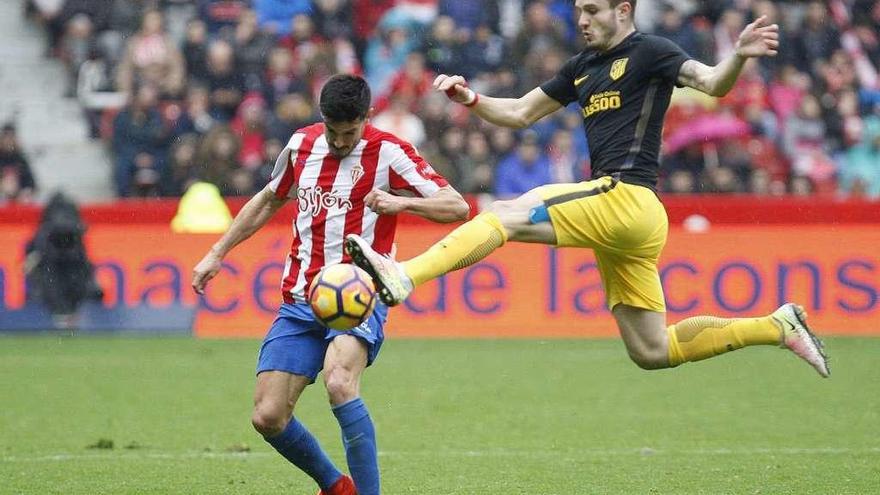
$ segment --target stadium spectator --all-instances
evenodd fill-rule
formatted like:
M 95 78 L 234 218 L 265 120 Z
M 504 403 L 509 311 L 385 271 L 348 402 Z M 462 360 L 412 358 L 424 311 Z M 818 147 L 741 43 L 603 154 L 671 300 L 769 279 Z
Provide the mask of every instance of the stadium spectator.
M 237 160 L 241 146 L 240 140 L 234 131 L 227 125 L 217 124 L 202 139 L 197 159 L 200 170 L 198 174 L 201 179 L 217 186 L 221 191 L 229 189 L 232 172 L 241 167 Z
M 364 72 L 370 86 L 376 88 L 376 93 L 381 94 L 386 91 L 393 76 L 403 65 L 410 52 L 417 48 L 416 42 L 411 32 L 408 22 L 402 21 L 384 22 L 380 27 L 378 35 L 368 42 L 364 58 Z
M 840 32 L 828 21 L 827 8 L 824 1 L 812 0 L 807 5 L 805 16 L 799 29 L 789 37 L 788 41 L 791 45 L 790 50 L 793 55 L 793 60 L 797 68 L 804 72 L 811 72 L 815 70 L 815 62 L 829 59 L 834 51 L 839 48 Z
M 491 193 L 493 186 L 494 170 L 496 161 L 492 154 L 486 135 L 478 130 L 472 130 L 467 135 L 465 147 L 465 155 L 468 161 L 467 167 L 461 181 L 462 192 L 477 194 Z
M 695 179 L 693 173 L 685 169 L 677 169 L 667 173 L 664 189 L 664 193 L 677 194 L 690 194 L 696 192 L 696 188 Z
M 682 12 L 676 8 L 674 4 L 667 3 L 663 5 L 660 21 L 654 30 L 654 34 L 670 39 L 680 46 L 686 52 L 690 54 L 696 55 L 700 53 L 701 49 L 696 31 L 691 21 L 686 20 Z M 742 28 L 735 32 L 736 38 Z
M 126 95 L 115 91 L 110 72 L 111 68 L 106 58 L 98 48 L 94 47 L 90 50 L 88 58 L 80 66 L 76 86 L 76 95 L 82 106 L 89 128 L 91 138 L 98 138 L 101 134 L 102 117 L 105 111 L 118 108 L 124 103 Z
M 828 180 L 834 173 L 834 164 L 825 152 L 825 139 L 826 125 L 822 119 L 820 103 L 813 95 L 806 95 L 802 100 L 800 108 L 786 121 L 783 138 L 783 149 L 791 163 L 792 169 L 795 175 L 805 175 L 816 181 Z
M 165 115 L 170 132 L 173 137 L 178 137 L 188 134 L 205 135 L 218 120 L 219 116 L 211 107 L 210 93 L 206 86 L 193 83 L 188 89 L 186 98 L 182 104 L 172 104 L 167 107 Z
M 733 9 L 728 9 L 723 11 L 719 20 L 715 26 L 714 32 L 715 60 L 722 60 L 734 53 L 736 42 L 739 34 L 746 25 L 745 16 L 741 10 Z
M 302 92 L 309 93 L 306 81 L 295 73 L 293 62 L 293 57 L 290 50 L 280 47 L 275 47 L 269 52 L 268 63 L 264 77 L 264 85 L 263 94 L 269 104 L 274 105 L 285 95 L 297 92 Z
M 237 23 L 241 15 L 252 4 L 251 0 L 197 0 L 198 10 L 199 17 L 204 20 L 209 33 L 216 35 L 229 36 L 231 31 Z M 258 0 L 258 5 L 262 1 Z
M 425 127 L 425 134 L 433 138 L 437 136 L 441 136 L 447 128 L 451 125 L 447 117 L 448 113 L 445 109 L 445 103 L 440 95 L 433 92 L 417 100 L 418 106 L 418 113 L 422 120 Z
M 161 188 L 163 195 L 179 197 L 185 193 L 188 187 L 199 180 L 199 169 L 197 160 L 198 146 L 199 142 L 197 136 L 189 133 L 176 140 L 169 151 L 169 164 L 166 172 L 162 178 Z
M 801 101 L 806 93 L 810 90 L 811 82 L 809 76 L 805 73 L 800 72 L 792 65 L 785 65 L 781 67 L 777 78 L 770 83 L 768 92 L 769 98 L 769 104 L 774 113 L 777 117 L 780 129 L 783 125 L 796 111 L 801 104 Z
M 424 55 L 420 52 L 414 52 L 407 55 L 405 64 L 392 78 L 387 91 L 378 97 L 374 103 L 374 112 L 381 113 L 388 107 L 392 96 L 405 96 L 409 102 L 408 109 L 414 112 L 418 110 L 420 100 L 431 91 L 431 87 L 435 74 L 426 68 Z
M 553 132 L 547 150 L 547 154 L 550 164 L 551 182 L 556 183 L 568 183 L 579 182 L 585 178 L 584 171 L 586 164 L 584 160 L 575 147 L 572 133 L 565 129 L 558 129 Z
M 441 16 L 446 16 L 450 17 L 458 28 L 464 30 L 468 36 L 474 32 L 480 26 L 497 25 L 498 15 L 497 7 L 497 2 L 479 1 L 439 0 L 437 3 L 437 14 Z
M 313 18 L 316 30 L 328 39 L 341 39 L 352 40 L 354 31 L 352 20 L 352 6 L 350 0 L 313 0 Z
M 135 192 L 133 179 L 138 171 L 138 180 L 145 181 L 152 175 L 148 170 L 153 170 L 160 174 L 164 166 L 165 158 L 165 149 L 169 135 L 164 125 L 158 107 L 158 90 L 148 84 L 139 87 L 130 99 L 130 103 L 115 117 L 113 125 L 112 148 L 115 154 L 114 176 L 117 194 L 122 197 L 130 196 Z
M 350 0 L 352 12 L 352 41 L 355 47 L 358 58 L 362 61 L 367 42 L 375 33 L 380 20 L 386 12 L 395 6 L 398 0 Z
M 456 28 L 454 20 L 447 16 L 439 16 L 433 24 L 423 43 L 420 51 L 425 54 L 426 66 L 435 73 L 455 72 L 460 64 L 460 57 L 456 35 Z
M 182 45 L 182 53 L 185 60 L 186 70 L 191 80 L 195 81 L 206 82 L 208 78 L 207 60 L 208 42 L 207 29 L 204 21 L 200 19 L 196 18 L 191 20 L 187 23 L 185 38 Z
M 289 51 L 293 59 L 293 63 L 299 73 L 303 73 L 304 69 L 319 52 L 326 41 L 315 29 L 314 21 L 307 14 L 298 14 L 290 21 L 291 25 L 290 32 L 279 39 L 278 46 L 285 48 Z
M 428 155 L 434 168 L 444 176 L 457 190 L 467 181 L 468 167 L 468 161 L 466 155 L 465 133 L 463 129 L 458 127 L 448 127 L 440 137 L 440 141 L 435 153 L 435 147 L 431 146 Z
M 513 43 L 513 62 L 515 66 L 528 68 L 537 66 L 540 59 L 546 53 L 553 51 L 566 51 L 566 39 L 563 24 L 553 22 L 553 18 L 543 2 L 534 2 L 527 7 L 524 24 Z
M 493 33 L 488 26 L 480 24 L 461 47 L 460 54 L 461 63 L 458 71 L 463 75 L 468 75 L 475 78 L 500 70 L 506 63 L 505 57 L 508 55 L 503 38 Z
M 165 20 L 167 34 L 176 45 L 180 46 L 185 38 L 189 21 L 197 16 L 197 9 L 196 0 L 160 0 L 163 17 Z M 120 0 L 114 0 L 117 4 L 122 3 L 131 4 L 131 2 Z M 111 20 L 111 26 L 117 23 Z M 128 8 L 133 11 L 133 6 Z
M 410 95 L 404 94 L 394 94 L 391 98 L 390 106 L 383 112 L 373 117 L 372 121 L 375 127 L 399 136 L 417 147 L 421 147 L 426 138 L 425 128 L 420 118 L 409 110 L 413 99 Z
M 235 117 L 230 124 L 231 129 L 238 135 L 241 144 L 237 159 L 239 164 L 248 169 L 254 169 L 260 166 L 266 158 L 263 154 L 266 135 L 265 129 L 266 119 L 266 102 L 259 93 L 254 92 L 249 94 L 242 100 Z
M 246 90 L 262 90 L 265 61 L 275 42 L 275 37 L 258 29 L 256 13 L 252 10 L 246 9 L 240 15 L 233 40 L 233 44 L 237 62 L 237 68 L 241 73 L 244 80 L 244 86 Z
M 127 94 L 132 92 L 135 84 L 148 84 L 160 89 L 163 97 L 177 97 L 183 89 L 186 76 L 186 64 L 178 48 L 165 32 L 162 22 L 162 13 L 157 10 L 150 10 L 144 14 L 140 30 L 130 39 L 118 68 L 116 83 L 117 90 Z
M 276 140 L 285 144 L 295 130 L 315 122 L 319 119 L 308 96 L 301 93 L 291 93 L 282 97 L 275 106 L 274 112 L 270 115 L 267 130 L 267 138 Z M 266 153 L 266 157 L 277 156 L 277 153 Z
M 28 161 L 21 149 L 15 126 L 7 122 L 0 131 L 0 204 L 11 202 L 27 203 L 33 201 L 36 190 L 36 184 Z
M 509 155 L 498 164 L 495 175 L 494 192 L 499 198 L 511 198 L 526 192 L 540 185 L 551 183 L 552 179 L 550 163 L 540 148 L 538 135 L 532 131 L 526 131 L 521 136 L 516 152 Z
M 308 0 L 255 0 L 254 5 L 257 15 L 259 25 L 270 32 L 283 37 L 291 32 L 291 22 L 296 16 L 301 15 L 310 16 L 312 11 L 311 2 Z
M 97 43 L 102 53 L 113 66 L 117 66 L 124 53 L 126 45 L 126 40 L 130 39 L 140 28 L 142 17 L 147 4 L 142 2 L 132 2 L 128 0 L 112 0 L 106 28 L 97 32 Z M 176 46 L 179 40 L 173 37 L 172 39 Z
M 228 42 L 221 40 L 215 40 L 209 45 L 207 57 L 207 84 L 210 91 L 212 109 L 217 111 L 218 116 L 223 122 L 231 119 L 241 101 L 245 89 L 242 76 L 236 67 L 233 48 Z
M 880 106 L 877 106 L 873 115 L 865 118 L 860 141 L 848 149 L 840 162 L 840 180 L 841 190 L 845 195 L 858 196 L 873 199 L 880 199 Z
M 163 97 L 178 97 L 185 86 L 185 62 L 177 47 L 164 31 L 162 15 L 159 10 L 149 10 L 144 15 L 140 30 L 129 40 L 123 57 L 117 70 L 117 90 L 127 94 L 132 92 L 136 84 L 148 84 L 160 89 Z
M 104 31 L 108 27 L 109 17 L 111 10 L 112 0 L 63 0 L 60 6 L 43 2 L 38 2 L 39 10 L 42 18 L 45 22 L 49 36 L 49 46 L 47 53 L 56 54 L 64 34 L 68 29 L 71 21 L 78 16 L 85 16 L 90 22 L 92 32 Z
M 67 85 L 66 96 L 71 97 L 75 96 L 80 66 L 88 60 L 90 54 L 95 48 L 93 25 L 91 20 L 86 14 L 77 14 L 67 23 L 64 34 L 59 47 L 59 58 L 65 65 L 67 76 Z

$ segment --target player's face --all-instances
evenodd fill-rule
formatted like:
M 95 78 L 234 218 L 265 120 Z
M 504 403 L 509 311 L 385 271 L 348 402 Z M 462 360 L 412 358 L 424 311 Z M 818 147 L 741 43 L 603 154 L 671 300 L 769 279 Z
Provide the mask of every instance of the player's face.
M 343 158 L 348 155 L 362 138 L 367 119 L 360 119 L 355 121 L 335 122 L 325 121 L 325 134 L 330 152 L 335 156 L 339 158 Z
M 610 48 L 610 44 L 617 34 L 620 28 L 617 21 L 621 15 L 619 11 L 621 7 L 611 7 L 608 0 L 576 0 L 575 6 L 579 29 L 584 37 L 588 48 L 603 51 Z

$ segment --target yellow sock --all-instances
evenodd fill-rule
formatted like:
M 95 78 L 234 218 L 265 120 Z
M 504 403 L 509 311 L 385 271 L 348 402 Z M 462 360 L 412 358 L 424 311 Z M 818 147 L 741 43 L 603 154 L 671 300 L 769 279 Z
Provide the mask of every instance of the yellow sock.
M 676 324 L 668 327 L 669 347 L 668 353 L 670 366 L 676 366 L 684 362 L 697 361 L 712 357 L 750 345 L 777 345 L 781 343 L 781 330 L 770 316 L 758 318 L 721 318 L 710 316 L 698 316 L 683 320 Z
M 405 273 L 412 281 L 415 286 L 454 270 L 460 269 L 473 264 L 489 255 L 493 251 L 504 244 L 507 239 L 507 234 L 498 216 L 494 213 L 486 212 L 478 215 L 471 220 L 458 227 L 422 254 L 403 263 Z

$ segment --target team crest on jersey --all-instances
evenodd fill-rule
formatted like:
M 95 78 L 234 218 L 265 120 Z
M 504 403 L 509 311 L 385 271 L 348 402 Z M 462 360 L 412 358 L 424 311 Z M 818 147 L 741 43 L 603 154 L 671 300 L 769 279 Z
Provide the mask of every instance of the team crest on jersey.
M 355 163 L 350 172 L 351 182 L 352 180 L 352 185 L 356 184 L 364 174 L 364 167 L 359 163 Z
M 611 79 L 616 81 L 624 74 L 628 61 L 628 57 L 615 60 L 611 65 L 610 74 Z

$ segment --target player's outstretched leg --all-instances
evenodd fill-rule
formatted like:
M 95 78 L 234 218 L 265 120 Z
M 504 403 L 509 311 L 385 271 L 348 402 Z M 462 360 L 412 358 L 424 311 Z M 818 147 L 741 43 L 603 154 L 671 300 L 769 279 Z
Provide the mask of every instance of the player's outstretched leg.
M 406 299 L 414 287 L 449 272 L 469 266 L 484 258 L 507 241 L 506 230 L 497 214 L 490 212 L 486 212 L 461 225 L 422 254 L 408 261 L 401 263 L 375 252 L 367 241 L 354 234 L 347 235 L 345 242 L 345 248 L 356 264 L 368 272 L 376 283 L 380 298 L 387 306 L 394 306 Z
M 789 349 L 814 367 L 821 376 L 826 377 L 830 374 L 821 341 L 810 331 L 806 323 L 806 314 L 801 307 L 788 302 L 776 310 L 771 315 L 759 318 L 722 318 L 711 316 L 699 316 L 686 319 L 667 328 L 669 365 L 676 366 L 685 362 L 698 361 L 751 345 L 777 345 Z

